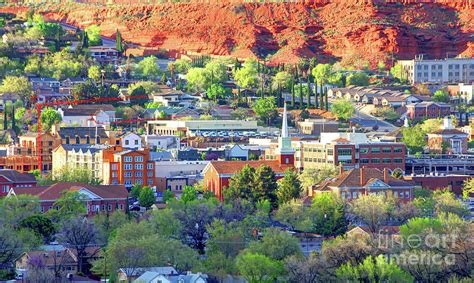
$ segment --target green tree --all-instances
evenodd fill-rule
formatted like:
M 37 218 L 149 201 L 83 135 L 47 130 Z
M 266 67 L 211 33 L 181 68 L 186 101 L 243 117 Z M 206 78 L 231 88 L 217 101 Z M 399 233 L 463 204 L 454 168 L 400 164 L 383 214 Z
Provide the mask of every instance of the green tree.
M 395 77 L 399 82 L 404 83 L 408 82 L 407 81 L 407 75 L 400 64 L 396 64 L 390 69 L 390 73 L 394 79 Z
M 101 30 L 99 26 L 95 25 L 91 25 L 85 28 L 85 35 L 87 35 L 87 38 L 88 46 L 95 46 L 100 45 L 102 44 L 102 40 L 100 34 Z
M 257 99 L 252 107 L 253 110 L 258 117 L 267 124 L 270 124 L 271 118 L 275 117 L 276 115 L 276 106 L 275 99 L 272 95 L 268 97 L 262 98 Z
M 343 87 L 345 84 L 345 77 L 343 73 L 341 72 L 333 72 L 327 79 L 327 83 L 334 85 L 337 87 Z
M 243 88 L 249 88 L 253 87 L 257 85 L 258 79 L 257 62 L 253 59 L 249 59 L 243 64 L 242 68 L 236 69 L 234 69 L 234 79 L 239 86 Z
M 283 260 L 290 256 L 297 255 L 302 255 L 302 253 L 298 239 L 297 239 L 290 234 L 285 231 L 280 231 L 282 230 L 274 228 L 270 228 L 264 231 L 262 240 L 251 242 L 246 250 L 247 252 L 265 255 L 266 256 L 274 260 Z
M 275 174 L 270 167 L 265 165 L 260 165 L 255 171 L 253 186 L 251 188 L 251 192 L 254 202 L 262 201 L 266 200 L 270 202 L 272 206 L 276 206 L 276 195 L 277 185 L 276 181 Z
M 425 136 L 426 134 L 422 129 L 420 125 L 415 125 L 417 126 L 410 127 L 406 127 L 402 128 L 402 141 L 406 146 L 411 154 L 418 152 L 422 152 L 424 147 L 426 146 L 426 141 Z
M 299 181 L 297 172 L 295 170 L 287 169 L 285 172 L 285 176 L 277 182 L 278 184 L 278 188 L 276 193 L 277 195 L 279 205 L 280 204 L 286 203 L 292 200 L 299 198 L 302 192 L 301 182 Z
M 466 180 L 465 180 L 463 184 L 463 197 L 464 199 L 468 199 L 470 195 L 474 193 L 474 178 L 470 178 Z
M 49 130 L 53 125 L 60 123 L 62 119 L 60 114 L 53 108 L 51 107 L 45 107 L 41 112 L 41 117 L 40 117 L 42 125 L 45 130 Z
M 186 79 L 188 83 L 188 88 L 195 91 L 201 91 L 206 90 L 209 86 L 211 82 L 211 76 L 208 70 L 204 68 L 191 68 L 186 75 Z
M 90 67 L 89 66 L 88 73 L 88 78 L 92 79 L 93 81 L 98 82 L 101 80 L 101 70 L 99 66 L 95 65 L 94 65 Z
M 151 188 L 147 186 L 144 186 L 140 191 L 140 193 L 138 199 L 140 206 L 144 207 L 148 209 L 149 208 L 156 203 L 156 199 L 155 194 Z
M 347 224 L 344 205 L 341 199 L 334 194 L 328 193 L 322 193 L 324 194 L 319 194 L 313 197 L 313 202 L 308 212 L 308 217 L 306 221 L 307 225 L 309 224 L 310 231 L 318 233 L 325 236 L 333 236 L 341 234 L 345 232 L 347 228 Z
M 330 77 L 333 72 L 332 70 L 332 66 L 329 64 L 319 64 L 317 65 L 312 70 L 312 74 L 315 80 L 319 85 L 323 85 L 328 82 L 328 78 Z
M 310 186 L 319 184 L 326 179 L 335 177 L 339 171 L 337 166 L 327 164 L 312 168 L 305 168 L 299 177 L 302 187 L 305 190 L 309 188 Z
M 194 187 L 192 186 L 185 186 L 183 192 L 180 197 L 180 199 L 183 203 L 187 203 L 193 201 L 197 199 L 197 193 Z
M 224 190 L 224 200 L 229 201 L 240 199 L 248 199 L 250 196 L 250 187 L 253 186 L 255 172 L 255 168 L 248 166 L 250 165 L 245 165 L 242 169 L 234 174 L 230 179 L 228 188 Z
M 277 89 L 280 87 L 284 89 L 289 89 L 293 80 L 292 75 L 285 71 L 280 71 L 273 77 L 273 80 L 272 85 L 273 89 Z
M 436 215 L 446 214 L 450 213 L 455 214 L 461 217 L 466 216 L 470 214 L 469 210 L 465 203 L 455 197 L 453 193 L 447 190 L 439 191 L 434 193 L 433 198 L 435 202 L 435 211 Z
M 151 80 L 157 80 L 161 72 L 160 68 L 157 62 L 157 58 L 154 56 L 150 56 L 146 57 L 138 63 L 134 71 L 135 76 L 136 76 L 140 78 Z
M 1 85 L 0 86 L 0 93 L 13 93 L 19 95 L 20 97 L 23 101 L 25 103 L 29 102 L 29 100 L 32 94 L 32 86 L 31 84 L 26 77 L 20 76 L 6 76 L 3 80 Z
M 354 85 L 357 86 L 368 86 L 369 84 L 369 78 L 367 74 L 360 72 L 356 73 L 353 73 L 349 74 L 346 78 L 346 86 Z
M 174 62 L 175 63 L 169 64 L 169 68 L 171 68 L 170 72 L 172 70 L 177 73 L 186 74 L 191 67 L 191 61 L 184 59 L 179 59 Z
M 353 105 L 350 101 L 343 99 L 338 99 L 331 104 L 330 110 L 337 118 L 338 120 L 342 120 L 346 121 L 350 119 L 354 114 L 355 113 L 355 109 Z
M 364 222 L 368 227 L 372 233 L 377 233 L 380 227 L 384 225 L 388 218 L 393 207 L 393 202 L 382 195 L 369 194 L 361 196 L 350 203 L 350 212 L 358 219 Z
M 52 237 L 56 230 L 54 225 L 50 219 L 44 215 L 40 214 L 35 214 L 37 215 L 32 215 L 20 221 L 19 225 L 21 228 L 25 228 L 30 229 L 43 239 L 45 242 L 49 242 L 52 238 Z
M 393 262 L 388 261 L 383 255 L 381 255 L 374 258 L 371 256 L 367 257 L 361 264 L 355 266 L 350 263 L 345 264 L 336 269 L 336 276 L 339 281 L 350 282 L 414 282 L 414 278 L 407 272 L 406 272 Z
M 211 85 L 210 86 L 207 90 L 206 94 L 207 94 L 208 99 L 213 100 L 224 99 L 227 93 L 225 89 L 222 85 L 221 83 L 215 83 Z
M 450 96 L 447 90 L 445 89 L 440 89 L 435 91 L 433 97 L 432 96 L 433 101 L 438 102 L 449 103 L 450 99 Z
M 212 84 L 217 83 L 221 83 L 225 82 L 228 78 L 227 73 L 227 66 L 222 59 L 215 59 L 210 61 L 205 65 L 205 68 L 210 75 L 211 77 L 211 82 Z
M 75 217 L 85 216 L 87 212 L 85 205 L 85 200 L 84 196 L 77 191 L 64 191 L 58 199 L 54 202 L 53 207 L 57 207 L 57 209 L 52 209 L 47 212 L 48 217 L 55 223 L 61 223 L 66 222 Z
M 116 48 L 119 53 L 122 54 L 125 52 L 125 48 L 124 48 L 121 34 L 119 30 L 117 28 L 116 30 Z
M 140 184 L 136 183 L 135 183 L 131 189 L 130 192 L 130 197 L 138 199 L 138 198 L 140 194 L 140 190 L 141 192 L 142 186 Z
M 283 263 L 260 254 L 250 253 L 243 253 L 238 256 L 236 260 L 236 265 L 239 272 L 249 283 L 258 283 L 273 282 L 279 277 L 285 274 Z

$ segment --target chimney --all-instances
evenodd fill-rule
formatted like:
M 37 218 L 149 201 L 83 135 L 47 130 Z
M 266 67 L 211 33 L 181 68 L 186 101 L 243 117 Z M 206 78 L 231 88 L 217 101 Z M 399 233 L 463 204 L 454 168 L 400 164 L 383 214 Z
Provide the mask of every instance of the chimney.
M 389 169 L 385 168 L 383 170 L 383 177 L 384 183 L 388 184 L 389 174 L 388 170 Z
M 342 164 L 340 164 L 340 172 L 338 173 L 343 174 L 344 170 L 344 166 L 343 168 Z
M 365 182 L 365 167 L 361 167 L 363 168 L 360 168 L 360 186 L 364 186 Z

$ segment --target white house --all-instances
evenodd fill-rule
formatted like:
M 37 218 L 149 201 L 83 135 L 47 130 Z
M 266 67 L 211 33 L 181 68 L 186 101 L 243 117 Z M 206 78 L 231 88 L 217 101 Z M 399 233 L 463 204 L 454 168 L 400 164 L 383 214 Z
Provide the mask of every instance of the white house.
M 142 140 L 141 136 L 132 132 L 128 132 L 120 137 L 121 145 L 123 148 L 136 149 L 142 148 Z
M 109 126 L 115 119 L 115 108 L 111 105 L 78 105 L 72 106 L 57 109 L 62 118 L 62 122 L 69 126 L 73 125 L 84 126 Z
M 180 138 L 177 136 L 171 136 L 151 135 L 143 135 L 146 145 L 152 148 L 157 149 L 164 150 L 173 148 L 178 149 L 180 148 Z

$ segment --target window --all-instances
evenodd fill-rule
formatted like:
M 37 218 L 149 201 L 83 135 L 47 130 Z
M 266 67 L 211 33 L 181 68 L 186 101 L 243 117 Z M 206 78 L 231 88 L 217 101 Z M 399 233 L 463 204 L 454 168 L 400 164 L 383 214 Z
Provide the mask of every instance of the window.
M 409 198 L 410 196 L 410 192 L 409 191 L 405 191 L 405 198 Z
M 385 153 L 391 153 L 391 148 L 389 147 L 384 147 L 383 149 L 382 147 L 382 152 Z
M 130 156 L 125 156 L 124 158 L 124 162 L 132 162 L 132 157 Z
M 380 153 L 380 148 L 378 147 L 373 147 L 372 149 L 371 147 L 371 152 L 374 153 Z
M 100 144 L 101 142 L 100 137 L 98 136 L 96 136 L 96 144 Z
M 135 156 L 135 162 L 143 162 L 143 156 Z
M 79 136 L 76 136 L 75 138 L 75 142 L 76 144 L 80 144 L 80 140 Z
M 132 185 L 132 181 L 130 179 L 126 179 L 125 181 L 125 185 Z
M 135 140 L 134 143 L 136 145 L 138 145 L 139 141 L 137 140 Z
M 147 165 L 147 169 L 153 169 L 153 163 L 148 163 Z
M 135 182 L 135 184 L 142 185 L 143 183 L 142 179 L 136 179 Z
M 129 145 L 129 140 L 125 140 L 125 145 Z
M 112 178 L 116 178 L 118 176 L 117 172 L 112 172 Z
M 147 177 L 153 177 L 153 172 L 152 171 L 148 171 L 147 173 Z
M 53 146 L 53 142 L 51 141 L 49 141 L 48 144 L 48 146 L 51 146 L 49 147 Z
M 402 163 L 403 161 L 403 159 L 401 158 L 394 158 L 393 162 L 394 160 L 394 163 Z
M 341 198 L 344 199 L 345 199 L 345 192 L 341 192 Z
M 148 179 L 147 183 L 149 184 L 147 185 L 152 185 L 153 183 L 153 179 Z
M 352 192 L 352 197 L 353 199 L 357 198 L 358 193 L 356 192 Z
M 90 144 L 90 137 L 88 136 L 86 136 L 86 144 Z
M 351 156 L 352 154 L 352 149 L 348 148 L 339 148 L 338 151 L 338 155 L 341 156 Z
M 113 171 L 116 171 L 118 168 L 117 164 L 112 164 L 111 168 L 112 168 Z
M 376 164 L 380 163 L 380 159 L 378 158 L 372 158 L 371 161 L 371 163 Z
M 139 171 L 136 171 L 135 173 L 135 177 L 142 177 L 143 176 L 143 172 Z
M 402 148 L 403 147 L 397 147 L 393 149 L 393 152 L 397 153 L 401 153 L 403 151 Z
M 389 158 L 383 158 L 383 163 L 387 163 L 385 164 L 390 163 L 391 163 L 391 159 Z
M 130 178 L 128 177 L 132 177 L 132 172 L 128 171 L 124 173 L 124 176 Z
M 143 164 L 135 164 L 135 169 L 138 170 L 143 170 Z
M 124 169 L 127 170 L 132 170 L 132 164 L 124 164 Z
M 109 211 L 113 210 L 112 209 L 112 205 L 110 204 L 108 204 L 107 209 Z
M 367 158 L 361 158 L 360 161 L 361 164 L 368 164 L 369 163 L 369 159 Z
M 360 148 L 359 152 L 363 154 L 364 154 L 368 153 L 369 149 L 367 148 Z

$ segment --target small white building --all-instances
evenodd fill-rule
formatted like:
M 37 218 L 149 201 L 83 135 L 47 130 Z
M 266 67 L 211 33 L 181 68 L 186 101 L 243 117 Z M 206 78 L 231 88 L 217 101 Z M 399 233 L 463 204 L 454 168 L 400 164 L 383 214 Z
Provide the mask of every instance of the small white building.
M 151 135 L 144 135 L 143 137 L 146 144 L 148 146 L 154 149 L 166 150 L 167 149 L 179 149 L 180 147 L 180 138 L 177 136 L 171 136 Z
M 59 108 L 58 111 L 62 118 L 62 122 L 68 126 L 88 126 L 90 127 L 101 126 L 105 127 L 110 126 L 111 123 L 115 121 L 115 108 L 111 105 L 76 105 L 74 106 L 70 105 L 69 107 Z
M 141 136 L 132 132 L 129 132 L 125 134 L 121 136 L 120 137 L 120 141 L 121 145 L 123 148 L 134 149 L 138 149 L 142 148 L 142 140 Z

